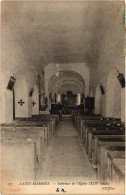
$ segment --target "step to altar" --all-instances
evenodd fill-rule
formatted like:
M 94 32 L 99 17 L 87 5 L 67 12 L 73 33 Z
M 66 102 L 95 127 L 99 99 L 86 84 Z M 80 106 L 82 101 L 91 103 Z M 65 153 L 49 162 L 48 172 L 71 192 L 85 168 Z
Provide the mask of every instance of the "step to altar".
M 70 114 L 62 114 L 62 118 L 63 120 L 70 119 L 71 119 L 72 115 Z
M 39 114 L 49 114 L 51 113 L 47 110 L 43 111 L 40 111 Z

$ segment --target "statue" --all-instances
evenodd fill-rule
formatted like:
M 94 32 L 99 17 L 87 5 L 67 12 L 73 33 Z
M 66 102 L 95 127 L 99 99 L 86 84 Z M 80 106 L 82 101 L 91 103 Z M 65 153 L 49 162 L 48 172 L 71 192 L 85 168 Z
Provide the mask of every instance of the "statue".
M 82 105 L 84 102 L 84 93 L 82 93 L 81 100 Z
M 45 100 L 45 108 L 49 107 L 48 106 L 48 99 L 46 95 Z
M 51 104 L 53 102 L 52 93 L 52 91 L 49 95 L 50 100 Z
M 56 104 L 57 100 L 57 96 L 55 92 L 54 97 L 54 101 Z

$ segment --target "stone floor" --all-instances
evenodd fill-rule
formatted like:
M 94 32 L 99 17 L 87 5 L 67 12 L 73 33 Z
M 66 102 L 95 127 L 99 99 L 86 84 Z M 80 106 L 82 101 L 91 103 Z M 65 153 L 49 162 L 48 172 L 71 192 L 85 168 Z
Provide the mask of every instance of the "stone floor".
M 78 134 L 70 119 L 63 119 L 60 123 L 57 130 L 57 134 L 53 138 L 52 145 L 47 149 L 46 156 L 45 160 L 43 164 L 43 168 L 41 174 L 41 179 L 46 178 L 50 179 L 53 178 L 83 178 L 86 180 L 94 180 L 94 176 L 91 168 L 86 154 L 82 149 L 80 145 Z

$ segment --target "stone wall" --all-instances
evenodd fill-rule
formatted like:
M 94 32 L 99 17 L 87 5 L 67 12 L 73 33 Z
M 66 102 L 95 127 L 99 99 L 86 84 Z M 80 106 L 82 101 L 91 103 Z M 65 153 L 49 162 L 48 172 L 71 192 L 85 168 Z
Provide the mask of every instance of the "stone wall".
M 124 32 L 125 28 L 123 23 L 122 12 L 123 6 L 122 8 L 123 2 L 121 6 L 121 4 L 117 4 L 118 9 L 117 16 L 113 17 L 111 16 L 109 21 L 108 22 L 104 21 L 104 14 L 102 19 L 103 23 L 102 25 L 105 26 L 105 31 L 102 38 L 101 43 L 100 49 L 98 55 L 97 64 L 97 68 L 92 68 L 91 71 L 91 75 L 90 86 L 95 88 L 96 89 L 97 84 L 100 82 L 102 85 L 105 91 L 105 95 L 102 95 L 102 99 L 101 103 L 102 109 L 101 113 L 105 116 L 117 117 L 121 117 L 123 122 L 125 120 L 124 117 L 124 89 L 122 89 L 117 78 L 118 72 L 117 70 L 125 75 L 125 61 L 123 48 L 124 42 Z

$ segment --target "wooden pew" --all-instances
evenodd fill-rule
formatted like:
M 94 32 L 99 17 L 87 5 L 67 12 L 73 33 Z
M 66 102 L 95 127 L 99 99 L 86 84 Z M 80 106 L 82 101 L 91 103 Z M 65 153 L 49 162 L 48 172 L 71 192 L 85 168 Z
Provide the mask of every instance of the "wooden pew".
M 24 121 L 22 123 L 27 121 L 27 123 L 30 122 L 32 122 L 32 124 L 37 124 L 35 125 L 40 124 L 46 124 L 48 129 L 48 131 L 50 131 L 49 135 L 50 133 L 50 137 L 51 136 L 55 134 L 55 122 L 54 124 L 55 120 L 51 119 L 47 119 L 43 120 L 40 118 L 22 118 L 20 119 L 15 119 L 19 122 L 18 123 L 21 121 Z
M 32 180 L 36 179 L 37 169 L 37 164 L 36 157 L 35 152 L 36 154 L 35 148 L 36 150 L 35 144 L 36 143 L 32 141 L 16 140 L 1 140 L 1 157 L 2 155 L 1 162 L 1 174 L 2 182 L 6 181 L 7 184 L 7 182 L 20 181 Z
M 44 138 L 45 146 L 47 147 L 49 141 L 48 140 L 48 133 L 49 135 L 48 131 L 49 131 L 46 125 L 47 124 L 42 124 L 42 123 L 40 124 L 36 123 L 34 124 L 35 123 L 31 124 L 33 123 L 20 122 L 16 123 L 18 122 L 11 124 L 2 124 L 1 129 L 9 129 L 7 130 L 11 129 L 16 130 L 16 127 L 20 127 L 24 128 L 22 127 L 26 128 L 28 127 L 30 128 L 34 131 L 39 131 L 41 135 L 42 137 L 43 135 L 43 131 L 44 133 Z
M 48 124 L 43 124 L 40 122 L 35 123 L 37 122 L 28 121 L 30 122 L 25 123 L 27 122 L 22 122 L 17 124 L 18 127 L 21 127 L 19 126 L 24 127 L 30 126 L 32 129 L 33 130 L 37 130 L 37 127 L 39 131 L 44 131 L 45 139 L 45 146 L 47 147 L 50 143 L 52 135 L 51 136 L 50 127 L 49 128 Z
M 84 122 L 86 120 L 100 120 L 101 117 L 98 115 L 79 115 L 77 116 L 76 117 L 76 123 L 75 124 L 78 129 L 81 127 L 82 123 L 82 120 Z
M 124 147 L 124 151 L 119 151 L 118 152 L 118 148 L 116 148 L 117 151 L 109 151 L 107 154 L 107 167 L 106 172 L 107 178 L 107 182 L 111 182 L 119 184 L 119 183 L 124 182 L 125 178 L 125 149 Z
M 49 132 L 47 125 L 42 123 L 34 122 L 36 123 L 28 122 L 30 123 L 23 121 L 18 121 L 18 122 L 11 124 L 2 125 L 2 127 L 0 127 L 4 130 L 5 129 L 11 130 L 9 129 L 14 130 L 16 130 L 17 126 L 19 130 L 21 126 L 21 129 L 25 128 L 26 130 L 26 128 L 29 129 L 29 128 L 34 132 L 38 132 L 39 134 L 44 140 L 45 147 L 47 147 L 49 140 L 48 136 Z
M 107 169 L 107 152 L 111 150 L 113 150 L 114 146 L 115 147 L 121 148 L 125 146 L 125 138 L 99 138 L 98 142 L 97 153 L 97 166 L 98 180 L 101 181 L 106 181 L 107 177 L 105 170 Z
M 55 134 L 56 126 L 58 125 L 59 121 L 56 115 L 56 118 L 55 116 L 45 115 L 39 115 L 37 116 L 32 117 L 32 120 L 41 121 L 51 121 L 53 124 L 53 131 Z
M 12 124 L 8 124 L 2 125 L 5 129 L 6 125 L 8 128 L 12 128 L 12 127 L 16 129 L 18 126 L 18 129 L 20 129 L 19 127 L 21 127 L 21 129 L 25 128 L 29 128 L 30 127 L 33 132 L 36 131 L 34 132 L 38 132 L 44 141 L 42 142 L 44 143 L 43 146 L 43 155 L 44 153 L 43 157 L 45 155 L 45 151 L 48 145 L 51 144 L 52 140 L 52 133 L 50 132 L 49 125 L 50 122 L 45 121 L 41 122 L 42 121 L 32 121 L 31 118 L 25 118 L 25 120 L 24 122 L 24 117 L 23 119 L 17 120 L 13 123 Z
M 125 185 L 125 181 L 124 183 L 125 179 L 125 168 L 124 163 L 125 165 L 125 159 L 122 160 L 121 158 L 121 162 L 119 158 L 118 161 L 119 161 L 118 164 L 116 160 L 116 162 L 113 162 L 112 167 L 112 174 L 113 176 L 112 177 L 114 178 L 113 182 L 117 184 L 121 184 L 123 181 L 123 185 Z
M 104 128 L 93 130 L 92 129 L 88 131 L 87 139 L 85 143 L 85 149 L 87 153 L 90 160 L 92 160 L 92 147 L 96 147 L 96 143 L 94 142 L 98 140 L 97 139 L 95 140 L 95 138 L 95 137 L 100 136 L 102 136 L 100 137 L 107 135 L 105 136 L 110 135 L 108 136 L 114 135 L 121 136 L 119 135 L 124 135 L 125 133 L 125 131 L 120 131 L 120 129 L 118 128 L 114 128 L 112 127 L 107 130 Z
M 41 146 L 42 146 L 41 150 L 42 158 L 46 157 L 45 156 L 45 152 L 48 145 L 48 133 L 47 129 L 45 125 L 41 126 L 38 125 L 37 127 L 36 124 L 34 126 L 33 124 L 29 126 L 27 126 L 23 124 L 24 125 L 17 125 L 16 130 L 20 131 L 24 130 L 24 133 L 26 129 L 30 128 L 30 132 L 29 132 L 31 136 L 31 132 L 33 135 L 33 133 L 37 133 L 38 137 L 42 139 L 42 143 L 41 141 L 42 144 Z
M 32 141 L 36 143 L 36 159 L 38 162 L 41 167 L 41 164 L 44 157 L 43 148 L 43 140 L 39 133 L 31 131 L 31 128 L 29 127 L 24 128 L 26 127 L 21 128 L 23 127 L 17 127 L 16 130 L 11 129 L 7 130 L 9 129 L 5 129 L 3 130 L 2 128 L 1 134 L 1 138 L 2 140 L 6 140 L 6 139 L 14 141 L 21 140 L 28 141 Z
M 51 110 L 50 113 L 52 115 L 56 115 L 54 114 L 59 115 L 59 119 L 63 118 L 62 117 L 62 110 Z
M 52 133 L 50 128 L 50 124 L 48 122 L 42 121 L 44 122 L 38 121 L 33 121 L 29 119 L 25 120 L 26 121 L 21 120 L 17 121 L 18 122 L 12 125 L 16 127 L 16 126 L 21 127 L 19 126 L 24 127 L 22 126 L 26 127 L 29 126 L 30 128 L 31 126 L 34 131 L 34 126 L 35 127 L 41 127 L 42 128 L 38 128 L 39 130 L 44 131 L 45 137 L 45 143 L 46 147 L 48 146 L 50 142 L 52 137 Z M 35 129 L 36 130 L 38 129 L 36 128 Z
M 81 124 L 80 127 L 81 125 L 80 131 L 83 131 L 85 127 L 85 125 L 98 124 L 106 124 L 111 125 L 111 124 L 115 125 L 113 124 L 117 125 L 117 123 L 120 127 L 121 123 L 121 120 L 120 119 L 112 118 L 114 119 L 108 118 L 97 117 L 99 116 L 95 117 L 91 117 L 87 118 L 81 120 Z
M 41 157 L 42 157 L 42 159 L 45 154 L 45 147 L 46 143 L 48 145 L 50 142 L 54 133 L 55 125 L 55 120 L 59 122 L 59 119 L 56 114 L 55 116 L 51 116 L 51 118 L 46 116 L 47 117 L 31 118 L 27 118 L 19 119 L 19 118 L 14 121 L 14 123 L 10 124 L 3 124 L 2 127 L 2 142 L 6 142 L 10 143 L 11 141 L 11 145 L 13 145 L 17 142 L 25 142 L 29 143 L 33 142 L 35 145 L 35 161 L 40 162 Z M 43 121 L 42 119 L 44 118 L 45 120 Z M 4 148 L 6 147 L 5 145 Z M 51 127 L 50 125 L 51 123 Z M 11 150 L 11 147 L 10 148 Z
M 116 125 L 121 126 L 121 120 L 118 118 L 106 118 L 102 117 L 99 115 L 90 115 L 92 116 L 86 115 L 87 116 L 81 115 L 77 115 L 76 117 L 75 115 L 76 121 L 76 126 L 80 137 L 81 143 L 85 141 L 83 140 L 85 135 L 84 136 L 85 131 L 85 127 L 91 126 L 93 127 L 94 125 L 101 126 L 107 125 L 109 126 L 113 126 L 111 125 L 115 126 Z
M 78 113 L 80 114 L 74 114 L 72 117 L 74 121 L 75 126 L 78 127 L 78 126 L 82 120 L 88 119 L 88 120 L 92 119 L 97 120 L 95 119 L 104 120 L 108 120 L 111 121 L 109 120 L 114 121 L 121 121 L 121 119 L 119 118 L 106 117 L 108 118 L 104 117 L 100 116 L 102 115 L 98 115 L 94 114 L 96 115 L 92 114 L 88 115 L 89 114 L 82 114 Z
M 80 116 L 76 116 L 76 126 L 77 128 L 81 126 L 81 122 L 85 120 L 98 120 L 105 121 L 103 120 L 114 121 L 122 121 L 118 118 L 106 118 L 99 115 L 89 115 L 83 116 L 85 115 L 78 115 Z
M 51 123 L 53 122 L 50 120 L 42 120 L 39 118 L 34 119 L 36 118 L 16 118 L 16 122 L 18 123 L 22 123 L 29 124 L 27 123 L 32 123 L 34 125 L 43 125 L 41 126 L 46 125 L 48 129 L 48 131 L 53 132 L 53 129 L 51 128 L 53 128 Z M 25 122 L 28 122 L 26 123 Z
M 92 160 L 92 164 L 93 168 L 97 168 L 97 163 L 98 153 L 97 155 L 98 147 L 98 143 L 101 138 L 107 139 L 112 138 L 113 138 L 113 140 L 117 138 L 125 138 L 125 135 L 123 134 L 118 133 L 118 131 L 116 132 L 112 133 L 114 134 L 110 134 L 100 135 L 94 134 L 92 138 L 92 144 L 91 151 L 92 155 L 91 153 Z
M 56 127 L 59 123 L 59 121 L 60 119 L 58 114 L 50 114 L 48 115 L 38 115 L 38 117 L 44 117 L 42 116 L 47 117 L 49 117 L 51 119 L 55 119 L 56 123 Z
M 115 128 L 119 129 L 118 128 L 121 130 L 124 130 L 124 126 L 121 126 L 121 124 L 116 123 L 118 124 L 108 123 L 107 121 L 101 122 L 96 122 L 96 123 L 91 121 L 90 123 L 88 122 L 89 123 L 85 123 L 85 127 L 83 128 L 82 137 L 81 143 L 82 143 L 86 142 L 84 141 L 87 140 L 88 131 L 92 128 L 94 129 L 92 130 L 98 129 L 102 129 L 106 128 L 106 130 L 109 130 L 110 128 L 117 129 Z
M 83 144 L 86 151 L 88 151 L 88 148 L 91 143 L 92 139 L 92 136 L 96 134 L 98 135 L 102 134 L 100 135 L 105 134 L 113 134 L 117 132 L 117 134 L 125 134 L 125 128 L 123 127 L 113 126 L 115 127 L 111 126 L 107 127 L 108 126 L 102 126 L 103 125 L 96 127 L 96 126 L 88 128 L 87 131 L 86 135 L 85 133 L 85 138 Z

